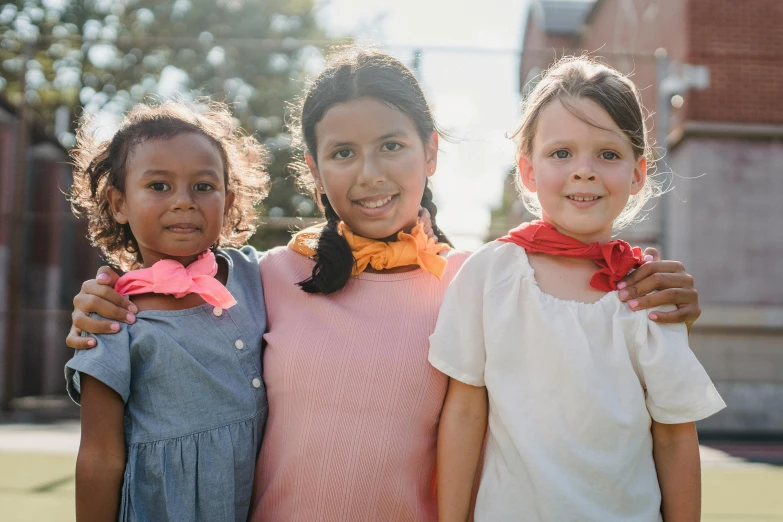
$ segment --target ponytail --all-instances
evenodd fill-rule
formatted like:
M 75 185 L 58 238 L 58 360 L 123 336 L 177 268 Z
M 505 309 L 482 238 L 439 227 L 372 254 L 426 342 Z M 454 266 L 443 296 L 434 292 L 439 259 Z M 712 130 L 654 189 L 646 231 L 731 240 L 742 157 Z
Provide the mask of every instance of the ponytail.
M 432 228 L 439 242 L 448 244 L 449 246 L 453 247 L 453 245 L 447 237 L 439 228 L 436 223 L 436 215 L 438 211 L 437 207 L 433 200 L 433 196 L 427 179 L 425 182 L 425 186 L 420 206 L 427 209 L 431 216 Z
M 320 194 L 321 201 L 327 221 L 320 234 L 316 251 L 316 263 L 313 268 L 311 277 L 298 283 L 302 290 L 308 293 L 329 294 L 341 289 L 346 285 L 352 273 L 355 262 L 351 249 L 344 237 L 339 232 L 338 227 L 340 219 L 325 194 Z

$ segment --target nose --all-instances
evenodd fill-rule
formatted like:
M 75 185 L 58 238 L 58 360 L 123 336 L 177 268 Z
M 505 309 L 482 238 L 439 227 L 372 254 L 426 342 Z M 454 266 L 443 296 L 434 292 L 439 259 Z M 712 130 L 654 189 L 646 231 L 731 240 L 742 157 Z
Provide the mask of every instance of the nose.
M 571 176 L 572 181 L 596 181 L 597 177 L 591 161 L 585 159 L 576 164 Z
M 385 175 L 379 160 L 372 155 L 367 155 L 362 164 L 358 180 L 360 185 L 367 186 L 378 184 L 382 184 L 385 180 Z
M 189 187 L 183 187 L 178 189 L 174 192 L 171 206 L 171 210 L 195 210 L 197 207 L 192 191 Z

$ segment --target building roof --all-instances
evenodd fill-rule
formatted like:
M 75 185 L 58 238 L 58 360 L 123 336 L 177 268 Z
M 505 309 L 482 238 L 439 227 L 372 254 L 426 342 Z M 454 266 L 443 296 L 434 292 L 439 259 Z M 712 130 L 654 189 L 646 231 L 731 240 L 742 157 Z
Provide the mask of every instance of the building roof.
M 588 13 L 592 10 L 595 0 L 542 0 L 541 5 L 543 9 L 544 29 L 546 33 L 569 35 L 576 34 L 583 24 Z

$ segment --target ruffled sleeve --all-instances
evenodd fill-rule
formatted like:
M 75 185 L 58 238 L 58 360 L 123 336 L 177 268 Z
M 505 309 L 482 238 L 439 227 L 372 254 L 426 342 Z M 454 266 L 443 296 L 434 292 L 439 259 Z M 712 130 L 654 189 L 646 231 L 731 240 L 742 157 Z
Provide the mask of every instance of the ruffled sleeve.
M 478 258 L 474 255 L 467 260 L 448 287 L 439 313 L 435 331 L 430 337 L 429 363 L 437 369 L 453 378 L 472 386 L 484 386 L 484 371 L 486 359 L 483 328 L 484 274 Z
M 130 391 L 131 371 L 130 348 L 130 337 L 127 324 L 121 324 L 120 331 L 115 334 L 92 335 L 96 340 L 96 346 L 88 350 L 77 350 L 73 358 L 66 363 L 65 370 L 66 386 L 69 396 L 79 405 L 81 398 L 80 373 L 85 373 L 102 382 L 120 395 L 125 403 L 127 403 Z
M 647 312 L 640 314 L 641 319 L 635 340 L 637 367 L 645 390 L 646 404 L 652 418 L 661 424 L 674 424 L 698 421 L 714 414 L 726 407 L 708 375 L 688 345 L 687 327 L 683 324 L 659 324 L 647 318 Z

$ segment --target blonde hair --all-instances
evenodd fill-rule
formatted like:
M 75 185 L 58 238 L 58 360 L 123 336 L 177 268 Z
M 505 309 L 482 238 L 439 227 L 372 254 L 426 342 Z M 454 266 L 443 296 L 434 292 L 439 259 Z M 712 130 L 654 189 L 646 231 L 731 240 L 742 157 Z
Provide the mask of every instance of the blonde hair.
M 629 140 L 636 160 L 646 158 L 649 172 L 655 169 L 651 149 L 648 143 L 648 132 L 640 94 L 633 82 L 616 70 L 585 56 L 569 56 L 561 59 L 544 72 L 540 80 L 525 98 L 522 105 L 522 120 L 512 136 L 518 143 L 517 156 L 530 156 L 538 119 L 543 108 L 553 101 L 559 100 L 567 110 L 590 125 L 597 126 L 594 122 L 588 120 L 570 105 L 574 100 L 589 99 L 604 109 Z M 630 197 L 625 207 L 613 224 L 614 231 L 642 220 L 639 214 L 648 200 L 661 194 L 661 184 L 649 175 L 640 192 Z M 528 211 L 541 218 L 541 208 L 537 195 L 523 186 L 519 174 L 516 178 L 517 189 Z

